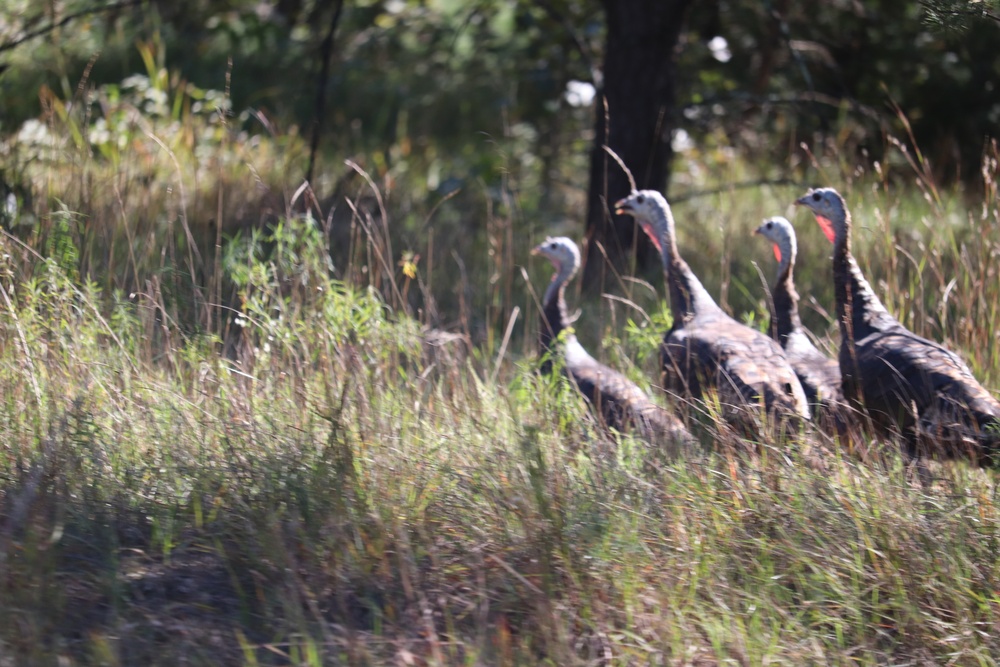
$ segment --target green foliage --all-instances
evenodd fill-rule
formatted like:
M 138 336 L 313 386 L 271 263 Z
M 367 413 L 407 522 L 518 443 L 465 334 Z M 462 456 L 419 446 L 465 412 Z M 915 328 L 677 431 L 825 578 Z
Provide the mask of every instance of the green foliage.
M 241 308 L 235 321 L 257 344 L 257 363 L 271 362 L 272 354 L 279 365 L 284 359 L 293 358 L 299 363 L 317 363 L 341 345 L 362 342 L 375 345 L 380 360 L 391 354 L 419 355 L 419 345 L 409 320 L 390 326 L 380 296 L 372 289 L 359 293 L 352 287 L 334 278 L 327 247 L 320 229 L 310 216 L 279 221 L 267 235 L 253 234 L 245 240 L 238 239 L 228 244 L 223 264 L 237 290 Z
M 52 225 L 49 231 L 44 249 L 46 258 L 53 262 L 64 272 L 71 277 L 77 276 L 79 265 L 79 251 L 75 233 L 80 227 L 78 216 L 64 207 L 52 214 Z
M 658 359 L 660 345 L 663 339 L 663 333 L 671 329 L 673 322 L 672 315 L 665 302 L 660 308 L 654 311 L 649 319 L 638 323 L 632 317 L 627 320 L 624 331 L 625 335 L 625 340 L 628 346 L 637 350 L 637 359 L 639 363 L 645 365 L 648 360 Z
M 922 4 L 925 11 L 925 19 L 928 24 L 936 28 L 948 31 L 964 32 L 978 21 L 993 21 L 1000 22 L 1000 3 L 994 1 L 952 0 L 922 0 Z
M 788 159 L 788 150 L 806 141 L 814 151 L 824 144 L 836 144 L 845 155 L 883 161 L 898 158 L 884 141 L 884 134 L 911 135 L 916 145 L 922 147 L 937 177 L 975 179 L 982 153 L 984 136 L 992 136 L 1000 106 L 1000 94 L 991 81 L 998 64 L 995 43 L 1000 26 L 987 3 L 952 1 L 914 3 L 895 0 L 863 3 L 826 3 L 816 7 L 795 2 L 729 3 L 723 12 L 719 3 L 697 3 L 691 8 L 689 45 L 680 54 L 679 76 L 690 97 L 682 102 L 682 129 L 699 138 L 698 145 L 736 146 L 779 162 Z M 726 39 L 724 55 L 708 47 L 715 35 Z M 965 28 L 961 33 L 937 29 L 942 25 Z

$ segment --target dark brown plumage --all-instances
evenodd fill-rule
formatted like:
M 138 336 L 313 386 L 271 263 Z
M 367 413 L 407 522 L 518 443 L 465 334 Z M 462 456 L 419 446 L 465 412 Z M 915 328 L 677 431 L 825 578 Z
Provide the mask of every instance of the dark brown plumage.
M 566 372 L 578 389 L 596 409 L 606 426 L 622 431 L 634 427 L 645 436 L 658 439 L 665 438 L 678 442 L 686 442 L 692 439 L 679 419 L 656 404 L 633 382 L 589 355 L 568 327 L 564 294 L 566 284 L 577 272 L 580 262 L 579 250 L 573 241 L 565 237 L 548 239 L 532 251 L 549 259 L 557 269 L 543 299 L 544 321 L 541 328 L 540 344 L 542 353 L 551 357 L 543 363 L 542 372 L 551 373 L 553 365 L 551 359 L 552 355 L 560 354 Z
M 898 432 L 904 439 L 912 456 L 933 453 L 949 457 L 967 457 L 979 464 L 995 464 L 1000 437 L 1000 403 L 977 381 L 961 358 L 941 345 L 912 333 L 888 313 L 864 277 L 851 252 L 851 218 L 843 198 L 835 189 L 824 188 L 810 191 L 796 202 L 811 209 L 828 239 L 834 244 L 833 269 L 838 320 L 842 339 L 839 358 L 844 396 L 856 407 L 866 410 L 876 427 L 884 433 Z
M 664 388 L 700 399 L 707 388 L 715 388 L 730 420 L 742 421 L 747 407 L 757 408 L 762 398 L 768 412 L 776 411 L 783 416 L 797 415 L 808 420 L 809 412 L 806 398 L 800 383 L 780 346 L 765 335 L 737 322 L 723 312 L 707 292 L 679 253 L 675 238 L 673 217 L 668 204 L 660 193 L 648 189 L 634 193 L 616 204 L 616 211 L 633 215 L 661 252 L 673 318 L 672 328 L 666 333 L 661 349 Z
M 826 356 L 814 345 L 807 331 L 802 325 L 798 309 L 799 296 L 794 285 L 794 271 L 797 252 L 797 242 L 794 229 L 788 219 L 778 216 L 764 221 L 755 232 L 771 242 L 779 265 L 776 279 L 772 292 L 773 314 L 770 328 L 772 337 L 781 345 L 802 385 L 810 405 L 832 416 L 840 415 L 843 405 L 840 367 L 837 361 Z M 838 418 L 838 430 L 843 431 L 843 422 Z

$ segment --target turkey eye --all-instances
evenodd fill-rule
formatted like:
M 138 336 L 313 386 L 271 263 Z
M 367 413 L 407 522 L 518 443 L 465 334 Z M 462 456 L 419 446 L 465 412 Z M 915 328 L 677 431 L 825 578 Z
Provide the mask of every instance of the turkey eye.
M 815 193 L 814 193 L 812 197 L 813 201 L 818 202 L 820 201 L 821 197 L 821 195 L 817 192 Z
M 556 248 L 556 244 L 554 242 L 549 244 L 549 248 L 554 250 Z
M 769 229 L 773 228 L 772 227 L 772 222 L 768 222 L 766 226 Z
M 636 200 L 637 203 L 639 204 L 643 204 L 645 200 L 645 198 L 643 195 L 639 195 Z

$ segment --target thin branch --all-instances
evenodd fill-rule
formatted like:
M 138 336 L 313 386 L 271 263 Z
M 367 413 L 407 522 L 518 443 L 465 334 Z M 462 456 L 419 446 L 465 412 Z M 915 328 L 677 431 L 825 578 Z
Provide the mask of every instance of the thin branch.
M 816 95 L 816 90 L 809 69 L 799 51 L 793 48 L 791 35 L 788 23 L 776 10 L 773 15 L 777 22 L 777 26 L 779 33 L 783 39 L 793 60 L 797 66 L 809 90 L 810 95 Z M 768 1 L 766 4 L 770 14 L 772 4 Z M 822 116 L 820 116 L 821 122 L 825 128 L 825 122 Z M 816 106 L 815 100 L 812 105 Z
M 750 93 L 735 92 L 721 94 L 707 98 L 700 102 L 685 105 L 673 113 L 675 118 L 683 118 L 688 111 L 711 107 L 716 104 L 725 104 L 731 102 L 740 102 L 756 106 L 799 105 L 818 105 L 834 107 L 839 107 L 845 101 L 856 111 L 861 115 L 876 121 L 882 126 L 887 126 L 886 116 L 870 106 L 864 105 L 849 97 L 839 97 L 818 92 L 812 93 L 808 92 L 790 96 L 772 95 L 755 95 Z
M 41 28 L 31 31 L 12 41 L 0 45 L 0 53 L 13 49 L 28 41 L 47 34 L 77 19 L 90 15 L 141 5 L 145 0 L 123 0 L 99 7 L 94 7 L 69 14 L 60 19 Z
M 627 177 L 632 191 L 637 191 L 637 185 L 633 175 L 620 156 L 609 146 L 605 144 L 600 147 L 613 158 L 623 171 Z
M 693 191 L 670 198 L 670 202 L 673 204 L 698 198 L 728 192 L 734 190 L 748 189 L 763 186 L 775 186 L 794 185 L 802 187 L 807 187 L 801 180 L 785 177 L 773 179 L 759 179 L 728 184 L 715 188 Z
M 310 142 L 310 155 L 305 180 L 311 184 L 326 112 L 327 86 L 334 43 L 334 36 L 340 20 L 344 3 L 343 0 L 339 0 L 334 11 L 326 34 L 320 48 L 321 67 L 317 82 L 315 113 L 312 136 Z

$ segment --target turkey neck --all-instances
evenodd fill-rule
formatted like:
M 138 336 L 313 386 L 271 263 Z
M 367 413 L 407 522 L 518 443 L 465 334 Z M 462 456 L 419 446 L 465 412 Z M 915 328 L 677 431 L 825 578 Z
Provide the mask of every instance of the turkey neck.
M 782 248 L 783 260 L 779 269 L 779 273 L 772 297 L 774 302 L 775 314 L 774 330 L 780 343 L 784 348 L 789 336 L 794 332 L 800 330 L 802 326 L 798 311 L 799 296 L 794 288 L 793 273 L 795 258 L 795 253 L 787 245 Z
M 846 213 L 835 240 L 833 262 L 837 312 L 840 330 L 844 340 L 860 340 L 877 331 L 883 331 L 892 326 L 898 324 L 888 313 L 863 275 L 851 251 L 851 222 L 850 213 Z
M 554 341 L 568 325 L 564 295 L 566 283 L 575 271 L 574 267 L 562 268 L 550 283 L 546 291 L 543 301 L 543 311 L 545 318 L 541 331 L 540 341 L 543 352 L 550 350 Z
M 660 220 L 653 221 L 655 229 L 661 230 L 659 242 L 666 281 L 670 295 L 671 309 L 675 326 L 680 326 L 698 314 L 708 309 L 718 309 L 718 307 L 684 259 L 680 256 L 675 237 L 675 225 L 672 214 L 669 207 L 657 211 Z

